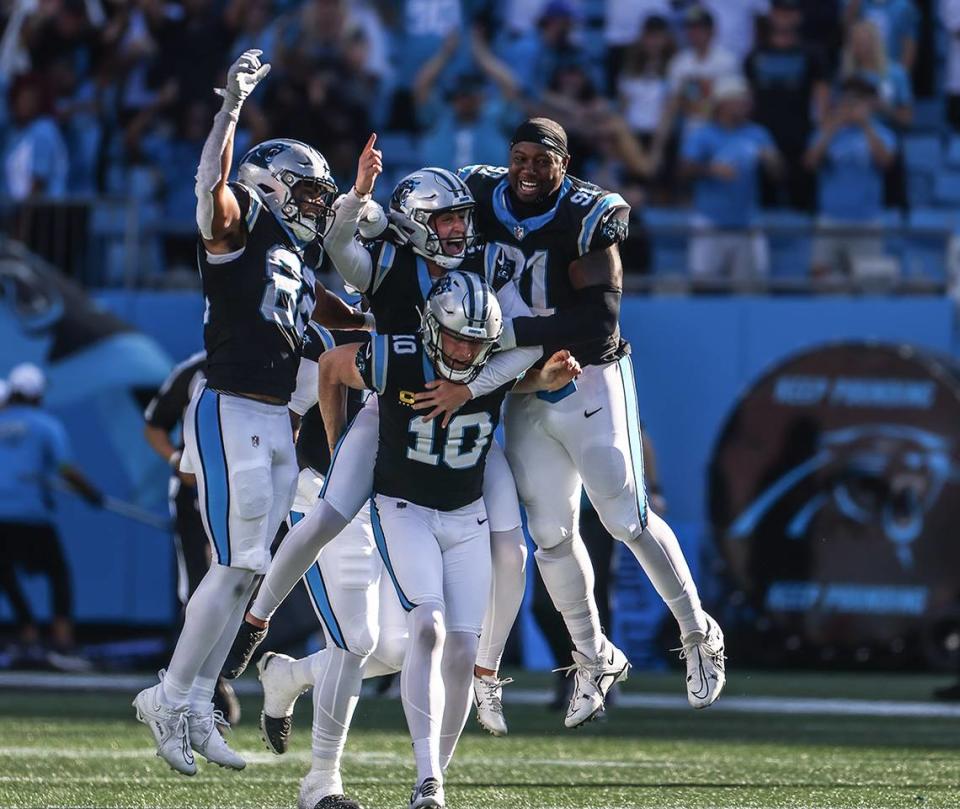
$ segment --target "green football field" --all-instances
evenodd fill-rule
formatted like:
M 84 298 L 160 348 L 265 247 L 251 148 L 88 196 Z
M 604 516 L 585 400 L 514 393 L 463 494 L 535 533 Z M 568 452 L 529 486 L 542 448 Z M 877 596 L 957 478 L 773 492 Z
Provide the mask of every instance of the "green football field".
M 493 807 L 511 809 L 673 807 L 688 809 L 734 807 L 913 807 L 960 807 L 960 713 L 920 704 L 943 679 L 912 675 L 734 674 L 720 705 L 699 713 L 670 706 L 610 708 L 608 719 L 575 732 L 563 729 L 561 717 L 540 705 L 507 703 L 511 736 L 497 740 L 479 732 L 472 717 L 446 782 L 450 809 Z M 249 767 L 239 774 L 204 764 L 193 779 L 175 774 L 155 757 L 146 729 L 134 721 L 130 693 L 60 693 L 0 690 L 0 805 L 15 807 L 295 807 L 299 779 L 309 766 L 310 699 L 300 700 L 290 754 L 279 758 L 265 751 L 256 728 L 257 698 L 244 698 L 244 719 L 232 735 L 232 745 L 247 755 Z M 399 702 L 367 697 L 361 701 L 345 757 L 345 779 L 353 796 L 368 809 L 404 809 L 413 779 L 412 756 Z M 633 676 L 623 692 L 629 704 L 633 695 L 677 694 L 682 685 L 679 673 Z M 882 700 L 916 714 L 929 709 L 927 716 L 873 716 Z M 513 687 L 518 694 L 546 687 L 546 678 L 526 675 Z

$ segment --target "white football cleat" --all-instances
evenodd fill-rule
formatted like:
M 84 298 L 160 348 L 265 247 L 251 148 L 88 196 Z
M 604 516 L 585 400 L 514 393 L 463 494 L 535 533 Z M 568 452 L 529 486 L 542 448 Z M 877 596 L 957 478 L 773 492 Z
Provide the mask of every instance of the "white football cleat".
M 292 725 L 292 716 L 295 704 L 300 695 L 310 688 L 294 681 L 291 665 L 295 660 L 287 655 L 269 652 L 261 657 L 257 664 L 258 676 L 263 689 L 264 701 L 260 722 L 263 739 L 268 748 L 278 756 L 287 752 Z
M 221 711 L 214 709 L 212 703 L 202 711 L 191 710 L 188 715 L 189 741 L 193 749 L 208 761 L 222 767 L 238 770 L 245 769 L 246 761 L 230 748 L 218 729 L 218 725 L 230 728 Z
M 477 710 L 477 720 L 482 727 L 494 736 L 498 737 L 507 735 L 508 729 L 503 712 L 502 701 L 502 687 L 513 682 L 512 678 L 499 679 L 494 675 L 484 675 L 479 677 L 475 675 L 473 679 L 473 692 L 474 700 Z
M 154 686 L 143 690 L 135 698 L 132 704 L 136 711 L 136 718 L 151 730 L 157 749 L 157 756 L 161 757 L 175 771 L 191 776 L 196 774 L 197 770 L 188 735 L 187 708 L 175 709 L 168 706 L 162 699 L 162 682 Z
M 427 777 L 414 788 L 410 800 L 409 809 L 444 809 L 445 801 L 443 786 L 436 777 Z
M 622 652 L 608 640 L 605 640 L 601 653 L 596 659 L 591 660 L 577 650 L 572 652 L 574 664 L 566 669 L 568 676 L 571 672 L 575 672 L 574 688 L 564 722 L 566 727 L 571 728 L 576 727 L 594 718 L 603 710 L 605 697 L 613 685 L 628 678 L 630 663 Z
M 686 662 L 686 682 L 689 704 L 696 709 L 708 707 L 718 698 L 725 684 L 724 635 L 714 619 L 707 615 L 707 633 L 692 632 L 682 639 L 682 647 L 679 657 Z

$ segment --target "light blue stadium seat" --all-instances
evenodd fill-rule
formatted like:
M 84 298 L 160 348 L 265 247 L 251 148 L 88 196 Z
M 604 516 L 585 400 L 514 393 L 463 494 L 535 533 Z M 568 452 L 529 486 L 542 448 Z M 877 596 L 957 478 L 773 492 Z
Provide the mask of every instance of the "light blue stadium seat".
M 943 162 L 942 146 L 939 136 L 934 134 L 911 134 L 904 137 L 902 147 L 907 170 L 934 173 L 939 170 Z
M 960 169 L 960 136 L 954 135 L 949 138 L 946 153 L 946 164 L 952 168 Z
M 383 152 L 385 163 L 389 163 L 405 174 L 422 166 L 418 139 L 409 133 L 388 131 L 378 135 L 376 148 Z
M 934 178 L 933 193 L 934 202 L 938 205 L 949 206 L 956 206 L 960 205 L 960 172 L 956 171 L 948 171 L 944 170 L 939 172 Z
M 652 247 L 651 263 L 653 273 L 657 274 L 685 272 L 687 268 L 687 241 L 686 230 L 690 217 L 690 209 L 683 209 L 650 207 L 643 210 L 643 218 L 650 235 Z
M 942 97 L 925 99 L 916 99 L 914 106 L 914 118 L 912 126 L 914 130 L 923 130 L 934 131 L 942 129 L 944 121 L 944 105 Z
M 785 209 L 773 209 L 762 212 L 761 224 L 768 228 L 768 240 L 770 255 L 770 273 L 773 278 L 790 277 L 803 277 L 808 274 L 811 261 L 811 235 L 814 219 L 806 213 Z
M 932 208 L 919 208 L 910 211 L 907 222 L 907 232 L 903 241 L 901 253 L 903 270 L 906 277 L 918 277 L 941 281 L 945 279 L 945 255 L 948 232 L 954 230 L 960 223 L 960 214 L 951 210 Z

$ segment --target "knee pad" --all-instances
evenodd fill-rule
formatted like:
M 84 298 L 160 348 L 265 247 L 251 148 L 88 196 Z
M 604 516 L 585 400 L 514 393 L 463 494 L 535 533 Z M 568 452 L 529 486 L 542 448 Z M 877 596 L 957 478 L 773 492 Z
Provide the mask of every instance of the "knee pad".
M 273 483 L 270 468 L 259 465 L 251 467 L 239 467 L 230 471 L 230 490 L 232 497 L 232 503 L 237 515 L 243 520 L 248 521 L 258 520 L 266 515 L 269 511 L 273 502 Z
M 408 643 L 408 635 L 405 630 L 401 631 L 397 628 L 382 627 L 380 631 L 376 646 L 373 651 L 372 656 L 378 660 L 384 667 L 394 671 L 401 671 Z
M 585 471 L 584 479 L 590 494 L 605 498 L 612 498 L 618 496 L 628 484 L 628 459 L 618 447 L 608 444 L 594 444 L 583 448 L 581 468 Z
M 446 665 L 447 669 L 455 669 L 462 672 L 465 679 L 469 677 L 473 671 L 479 647 L 479 638 L 472 633 L 459 631 L 450 631 L 446 637 L 444 652 L 444 659 L 448 661 Z

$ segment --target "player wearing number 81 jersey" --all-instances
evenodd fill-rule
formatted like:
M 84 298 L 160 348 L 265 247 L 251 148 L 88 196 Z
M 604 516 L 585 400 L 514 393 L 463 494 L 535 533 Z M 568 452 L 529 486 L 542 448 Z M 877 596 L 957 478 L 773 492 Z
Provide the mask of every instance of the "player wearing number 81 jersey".
M 187 604 L 183 629 L 162 683 L 139 693 L 134 702 L 138 718 L 150 727 L 160 756 L 177 771 L 192 776 L 196 771 L 193 750 L 219 765 L 241 770 L 246 762 L 229 748 L 218 731 L 210 697 L 258 574 L 268 567 L 270 544 L 293 499 L 297 470 L 287 405 L 295 384 L 304 327 L 316 309 L 333 328 L 358 328 L 365 318 L 315 283 L 313 270 L 322 256 L 321 245 L 336 188 L 324 158 L 308 145 L 289 140 L 268 141 L 252 149 L 239 164 L 239 183 L 229 185 L 234 130 L 242 102 L 269 71 L 257 51 L 248 51 L 229 69 L 227 87 L 217 91 L 224 99 L 203 149 L 197 175 L 198 256 L 205 300 L 204 338 L 207 355 L 207 381 L 194 394 L 184 418 L 185 447 L 180 469 L 197 475 L 199 508 L 215 560 Z

